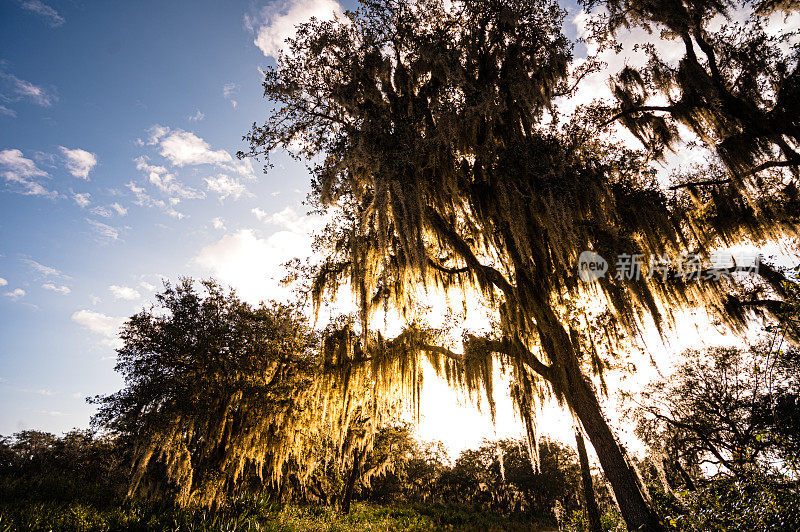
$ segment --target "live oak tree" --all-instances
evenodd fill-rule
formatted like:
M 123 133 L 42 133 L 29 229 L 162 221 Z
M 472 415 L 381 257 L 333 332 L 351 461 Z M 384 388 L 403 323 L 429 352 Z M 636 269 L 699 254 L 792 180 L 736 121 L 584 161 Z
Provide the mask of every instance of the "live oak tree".
M 770 342 L 745 350 L 734 348 L 715 348 L 703 353 L 687 352 L 685 361 L 667 381 L 653 383 L 644 390 L 642 399 L 635 409 L 639 434 L 665 458 L 667 468 L 677 472 L 684 484 L 692 486 L 693 481 L 688 471 L 696 470 L 697 465 L 710 464 L 729 474 L 743 476 L 756 465 L 771 467 L 796 466 L 800 422 L 800 390 L 797 375 L 799 353 L 795 348 L 781 349 L 777 342 Z
M 266 483 L 279 480 L 290 464 L 303 464 L 313 449 L 312 435 L 303 430 L 311 425 L 317 340 L 294 307 L 280 305 L 252 307 L 211 280 L 202 283 L 202 292 L 187 278 L 174 286 L 166 284 L 164 292 L 156 295 L 156 307 L 133 315 L 122 330 L 123 347 L 119 349 L 117 369 L 125 379 L 125 388 L 114 394 L 93 399 L 101 406 L 93 422 L 117 435 L 133 452 L 133 471 L 128 496 L 164 496 L 173 494 L 179 504 L 212 504 L 253 478 L 263 478 Z
M 580 421 L 594 447 L 629 528 L 660 529 L 646 493 L 604 417 L 589 373 L 600 374 L 627 338 L 637 335 L 648 318 L 666 330 L 675 309 L 696 304 L 723 311 L 731 277 L 717 282 L 689 282 L 674 274 L 686 265 L 677 260 L 661 275 L 606 276 L 590 284 L 580 282 L 575 266 L 580 252 L 590 249 L 608 258 L 622 254 L 679 257 L 688 251 L 707 251 L 754 235 L 775 237 L 794 229 L 763 212 L 744 208 L 725 213 L 726 232 L 715 231 L 718 212 L 704 212 L 664 194 L 640 153 L 606 143 L 597 123 L 580 112 L 561 127 L 544 124 L 555 96 L 569 91 L 570 44 L 562 33 L 564 12 L 550 0 L 469 0 L 458 2 L 377 0 L 362 2 L 360 10 L 340 20 L 303 24 L 276 66 L 267 70 L 263 89 L 274 105 L 265 124 L 252 126 L 249 155 L 267 157 L 281 145 L 312 161 L 313 197 L 321 207 L 334 207 L 339 214 L 323 241 L 329 245 L 326 262 L 316 270 L 314 296 L 349 285 L 361 307 L 361 335 L 377 347 L 384 341 L 366 329 L 373 311 L 391 305 L 413 322 L 419 286 L 479 294 L 494 308 L 497 327 L 492 335 L 466 337 L 461 355 L 407 328 L 404 338 L 408 368 L 424 355 L 459 372 L 455 379 L 470 390 L 491 390 L 493 358 L 513 371 L 511 395 L 527 428 L 532 452 L 535 448 L 535 407 L 549 393 L 569 408 Z M 748 205 L 751 199 L 734 186 L 720 191 L 731 204 Z M 601 303 L 601 313 L 587 308 L 591 302 Z
M 163 292 L 156 295 L 155 305 L 129 318 L 122 330 L 123 347 L 119 349 L 117 369 L 125 379 L 125 387 L 117 393 L 92 399 L 100 407 L 92 423 L 114 435 L 134 460 L 127 496 L 172 498 L 179 504 L 218 505 L 231 495 L 244 491 L 267 491 L 282 497 L 290 489 L 295 497 L 311 496 L 328 503 L 338 498 L 322 485 L 329 471 L 366 480 L 392 466 L 391 462 L 364 472 L 358 459 L 371 451 L 377 429 L 397 411 L 394 396 L 410 393 L 404 388 L 420 381 L 412 371 L 413 383 L 399 378 L 373 379 L 372 364 L 381 369 L 381 375 L 406 375 L 395 366 L 399 341 L 384 343 L 371 361 L 361 356 L 362 351 L 340 325 L 332 326 L 338 334 L 327 331 L 324 343 L 311 327 L 297 305 L 275 303 L 251 305 L 213 281 L 194 282 L 184 278 L 175 286 L 167 283 Z M 341 499 L 349 499 L 353 487 L 341 494 Z

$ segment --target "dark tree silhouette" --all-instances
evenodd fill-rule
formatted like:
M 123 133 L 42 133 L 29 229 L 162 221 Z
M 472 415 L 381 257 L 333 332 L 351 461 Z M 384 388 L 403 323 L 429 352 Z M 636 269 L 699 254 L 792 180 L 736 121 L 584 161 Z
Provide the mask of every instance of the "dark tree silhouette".
M 626 67 L 616 75 L 614 86 L 617 107 L 607 123 L 618 120 L 651 149 L 659 154 L 678 138 L 677 124 L 683 125 L 717 152 L 732 173 L 719 179 L 704 181 L 709 185 L 717 185 L 731 181 L 737 186 L 777 187 L 777 192 L 796 205 L 800 162 L 800 50 L 792 43 L 798 32 L 770 32 L 770 17 L 788 16 L 798 10 L 797 2 L 744 1 L 740 3 L 724 0 L 587 0 L 582 3 L 589 9 L 599 6 L 605 9 L 605 16 L 595 26 L 595 38 L 606 45 L 621 28 L 643 27 L 653 34 L 682 44 L 684 55 L 675 65 L 658 56 L 655 46 L 645 47 L 650 61 L 642 68 Z M 765 173 L 769 169 L 786 169 L 790 172 Z
M 635 408 L 639 435 L 666 460 L 667 467 L 677 472 L 686 487 L 694 487 L 695 482 L 686 471 L 698 471 L 699 464 L 710 463 L 735 476 L 746 476 L 754 465 L 779 466 L 796 466 L 800 457 L 797 452 L 800 435 L 800 382 L 797 377 L 800 354 L 795 347 L 781 347 L 778 342 L 769 342 L 746 351 L 734 348 L 715 348 L 703 353 L 687 352 L 685 361 L 668 381 L 654 383 L 644 391 L 640 406 Z

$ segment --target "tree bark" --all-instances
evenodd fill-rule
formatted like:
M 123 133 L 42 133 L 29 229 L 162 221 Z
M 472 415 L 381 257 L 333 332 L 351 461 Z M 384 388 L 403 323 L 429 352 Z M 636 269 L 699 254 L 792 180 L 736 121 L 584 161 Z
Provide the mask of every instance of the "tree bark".
M 683 479 L 686 489 L 692 491 L 696 491 L 697 489 L 695 484 L 691 477 L 685 469 L 680 462 L 680 457 L 676 457 L 674 461 L 675 468 L 676 468 Z
M 582 435 L 579 428 L 576 428 L 575 436 L 579 458 L 586 511 L 589 524 L 590 532 L 602 532 L 602 528 L 599 508 L 595 496 L 591 472 L 589 465 L 588 458 Z
M 567 398 L 569 404 L 581 422 L 597 454 L 604 473 L 612 486 L 618 505 L 628 528 L 633 531 L 661 531 L 663 528 L 657 516 L 651 507 L 651 503 L 643 488 L 640 478 L 628 462 L 623 451 L 602 414 L 596 395 L 581 373 L 572 376 L 579 380 L 573 383 L 572 397 Z
M 356 449 L 354 452 L 354 462 L 346 483 L 341 505 L 341 511 L 345 514 L 349 513 L 352 497 L 357 479 L 358 480 L 366 453 L 366 450 L 362 449 L 363 450 Z
M 554 374 L 550 378 L 554 389 L 562 393 L 568 405 L 580 421 L 595 450 L 604 473 L 612 487 L 615 498 L 627 527 L 632 531 L 660 532 L 664 529 L 638 475 L 629 463 L 622 448 L 616 439 L 602 413 L 599 401 L 590 382 L 581 371 L 578 355 L 567 332 L 547 303 L 542 301 L 535 307 L 537 311 L 536 319 L 542 347 L 551 359 Z

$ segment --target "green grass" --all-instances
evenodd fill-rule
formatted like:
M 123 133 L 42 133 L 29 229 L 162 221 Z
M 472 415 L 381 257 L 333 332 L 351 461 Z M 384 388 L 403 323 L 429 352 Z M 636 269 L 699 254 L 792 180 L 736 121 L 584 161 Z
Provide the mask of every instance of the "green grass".
M 458 510 L 421 507 L 390 507 L 356 503 L 347 516 L 330 508 L 317 506 L 286 505 L 280 508 L 268 505 L 250 505 L 232 510 L 215 512 L 199 509 L 180 509 L 171 507 L 128 504 L 104 508 L 78 503 L 15 502 L 11 503 L 0 503 L 0 531 L 30 530 L 35 531 L 136 531 L 143 530 L 198 531 L 342 531 L 363 530 L 382 531 L 399 530 L 418 531 L 441 530 L 534 530 L 541 529 L 534 523 L 514 520 L 489 514 Z
M 404 530 L 413 531 L 448 530 L 539 530 L 544 528 L 529 520 L 508 518 L 489 513 L 446 507 L 416 506 L 383 506 L 356 502 L 347 516 L 330 507 L 294 504 L 279 506 L 266 499 L 255 497 L 242 497 L 233 501 L 225 509 L 214 512 L 206 509 L 179 508 L 166 504 L 149 504 L 122 502 L 115 490 L 61 477 L 0 482 L 0 532 L 24 530 L 39 531 L 213 531 L 217 532 L 250 531 L 349 531 L 355 530 L 376 531 Z

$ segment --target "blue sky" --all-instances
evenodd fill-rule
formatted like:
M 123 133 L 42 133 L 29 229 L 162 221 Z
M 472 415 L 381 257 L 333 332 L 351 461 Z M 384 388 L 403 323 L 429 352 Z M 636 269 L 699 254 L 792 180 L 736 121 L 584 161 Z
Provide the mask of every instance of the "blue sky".
M 264 6 L 247 2 L 3 1 L 0 5 L 0 380 L 0 435 L 31 427 L 57 431 L 86 425 L 91 409 L 84 397 L 115 391 L 121 383 L 113 370 L 116 325 L 147 303 L 164 277 L 213 275 L 246 291 L 249 299 L 286 296 L 272 278 L 283 260 L 306 251 L 309 223 L 301 217 L 309 180 L 302 165 L 279 154 L 276 167 L 266 176 L 259 165 L 239 162 L 233 154 L 244 147 L 241 139 L 254 120 L 261 120 L 268 110 L 261 94 L 259 68 L 273 61 L 253 42 L 258 35 L 265 50 L 298 17 L 333 6 L 329 1 Z

